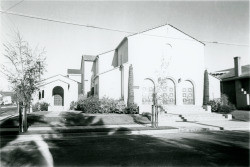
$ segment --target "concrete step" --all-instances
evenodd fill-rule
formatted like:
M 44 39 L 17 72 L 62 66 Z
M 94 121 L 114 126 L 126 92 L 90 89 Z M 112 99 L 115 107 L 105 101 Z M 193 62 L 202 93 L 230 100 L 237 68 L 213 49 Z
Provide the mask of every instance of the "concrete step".
M 227 120 L 222 114 L 218 114 L 210 113 L 202 114 L 198 113 L 200 114 L 196 113 L 198 114 L 182 114 L 183 117 L 188 121 L 222 121 Z
M 183 122 L 187 121 L 194 122 L 214 121 L 226 121 L 227 119 L 226 117 L 221 114 L 210 113 L 206 112 L 191 112 L 193 113 L 177 114 L 168 114 L 170 113 L 164 114 L 160 114 L 159 117 L 159 121 L 160 123 L 169 122 Z
M 198 112 L 206 112 L 202 107 L 198 106 L 190 106 L 186 105 L 188 106 L 163 106 L 164 111 L 167 113 L 174 113 L 178 114 L 179 112 L 179 114 L 183 113 Z
M 164 115 L 159 115 L 159 122 L 177 122 L 186 121 L 181 115 L 175 114 L 162 114 Z

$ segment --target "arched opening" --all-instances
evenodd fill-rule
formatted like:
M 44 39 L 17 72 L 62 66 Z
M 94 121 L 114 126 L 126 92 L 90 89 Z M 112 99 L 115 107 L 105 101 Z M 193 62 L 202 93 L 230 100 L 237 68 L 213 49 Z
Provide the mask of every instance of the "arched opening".
M 182 91 L 183 104 L 186 105 L 191 105 L 195 104 L 194 97 L 194 87 L 192 82 L 188 80 L 187 80 L 183 82 Z
M 64 106 L 64 91 L 62 87 L 58 86 L 54 87 L 52 91 L 52 95 L 54 99 L 54 106 Z
M 159 89 L 159 96 L 158 94 L 159 103 L 163 105 L 175 105 L 176 103 L 176 88 L 175 84 L 173 80 L 169 78 L 160 78 L 158 79 Z

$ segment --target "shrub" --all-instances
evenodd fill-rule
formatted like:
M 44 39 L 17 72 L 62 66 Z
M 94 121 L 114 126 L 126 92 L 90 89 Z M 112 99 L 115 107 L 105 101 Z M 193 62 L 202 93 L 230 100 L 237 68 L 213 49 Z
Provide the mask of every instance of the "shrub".
M 234 106 L 228 105 L 221 105 L 218 110 L 219 113 L 228 114 L 230 113 L 235 109 Z
M 134 103 L 135 104 L 130 104 L 130 106 L 126 108 L 127 114 L 138 114 L 139 112 L 138 105 Z
M 38 102 L 32 106 L 33 113 L 34 112 L 39 111 L 48 111 L 48 109 L 49 103 L 45 102 Z
M 221 104 L 220 100 L 210 100 L 208 103 L 208 105 L 211 105 L 211 111 L 214 112 L 218 112 L 218 110 Z
M 75 109 L 77 104 L 75 103 L 77 102 L 72 101 L 70 104 L 70 110 L 74 110 Z
M 231 113 L 234 109 L 235 111 L 235 106 L 231 104 L 228 100 L 228 97 L 224 94 L 222 94 L 220 99 L 208 101 L 210 102 L 207 104 L 211 105 L 211 109 L 213 113 L 214 112 L 226 114 Z
M 100 99 L 100 109 L 101 111 L 99 112 L 104 113 L 115 113 L 116 109 L 116 104 L 117 104 L 116 100 L 106 97 L 102 97 L 104 98 Z
M 98 98 L 94 96 L 92 97 L 87 98 L 83 97 L 79 97 L 81 98 L 77 101 L 76 106 L 76 110 L 79 110 L 84 112 L 85 113 L 97 113 L 99 112 L 101 108 L 100 106 L 100 102 Z
M 228 99 L 228 96 L 224 94 L 221 94 L 221 98 L 220 99 L 222 104 L 225 105 L 230 105 L 230 103 Z
M 84 97 L 80 97 L 78 101 L 75 103 L 76 107 L 75 109 L 81 111 L 82 111 L 85 113 L 117 113 L 121 114 L 122 113 L 126 113 L 126 106 L 123 100 L 116 100 L 111 98 L 105 97 L 101 98 L 103 99 L 99 99 L 96 97 L 92 97 L 92 96 L 88 98 Z
M 32 106 L 33 113 L 34 112 L 40 111 L 40 106 L 38 102 L 36 103 L 33 105 Z
M 46 102 L 41 102 L 40 105 L 40 110 L 43 111 L 48 111 L 48 106 L 50 105 Z
M 126 110 L 126 105 L 124 101 L 122 100 L 118 100 L 116 104 L 116 108 L 115 113 L 119 113 L 119 114 L 123 113 L 127 113 L 125 112 Z

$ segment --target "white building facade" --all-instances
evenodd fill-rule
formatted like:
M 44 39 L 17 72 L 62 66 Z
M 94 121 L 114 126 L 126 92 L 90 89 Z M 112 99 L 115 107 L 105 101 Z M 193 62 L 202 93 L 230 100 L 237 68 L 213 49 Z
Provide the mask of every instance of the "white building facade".
M 125 37 L 115 49 L 95 56 L 87 55 L 83 55 L 80 69 L 68 69 L 68 77 L 58 76 L 47 79 L 41 86 L 40 93 L 45 93 L 40 100 L 45 100 L 50 103 L 50 110 L 57 110 L 59 102 L 65 111 L 69 108 L 70 102 L 77 101 L 78 96 L 82 94 L 87 97 L 92 95 L 100 98 L 107 97 L 124 100 L 126 104 L 128 97 L 129 67 L 132 66 L 133 70 L 133 78 L 134 102 L 139 106 L 140 112 L 150 112 L 153 101 L 153 92 L 157 94 L 157 100 L 159 105 L 166 106 L 193 106 L 202 107 L 203 101 L 204 79 L 205 64 L 204 63 L 204 44 L 196 39 L 188 35 L 171 25 L 165 25 L 126 37 Z M 220 81 L 216 78 L 210 76 L 210 97 L 216 98 L 220 98 Z M 57 103 L 58 98 L 62 100 Z M 62 97 L 54 96 L 58 94 Z M 60 93 L 53 93 L 57 91 Z
M 134 90 L 135 102 L 139 105 L 141 112 L 151 111 L 152 99 L 153 101 L 152 94 L 154 89 L 157 94 L 158 103 L 162 105 L 171 106 L 193 105 L 198 107 L 202 107 L 203 101 L 204 77 L 205 66 L 204 63 L 204 44 L 174 27 L 170 25 L 165 25 L 147 31 L 129 36 L 123 39 L 122 41 L 115 50 L 98 55 L 95 60 L 94 66 L 92 71 L 94 80 L 93 82 L 95 94 L 100 98 L 105 96 L 117 99 L 123 99 L 126 103 L 128 96 L 128 82 L 129 66 L 132 65 L 134 78 Z M 220 96 L 220 91 L 216 85 L 211 94 Z M 217 84 L 220 80 L 212 82 Z

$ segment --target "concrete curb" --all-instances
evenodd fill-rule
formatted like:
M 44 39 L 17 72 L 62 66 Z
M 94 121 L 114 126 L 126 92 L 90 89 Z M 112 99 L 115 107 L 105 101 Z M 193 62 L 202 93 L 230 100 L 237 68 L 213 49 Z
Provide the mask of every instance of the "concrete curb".
M 151 135 L 155 134 L 172 133 L 187 133 L 198 132 L 213 131 L 234 130 L 245 130 L 250 131 L 249 129 L 243 128 L 226 128 L 222 129 L 213 127 L 208 128 L 196 127 L 167 127 L 170 129 L 163 129 L 165 128 L 159 129 L 153 129 L 150 127 L 146 127 L 142 128 L 139 126 L 135 127 L 129 126 L 132 128 L 131 129 L 124 127 L 121 126 L 117 127 L 109 128 L 101 126 L 97 127 L 93 127 L 88 126 L 84 127 L 58 127 L 53 129 L 52 127 L 39 127 L 31 128 L 25 133 L 19 135 L 55 135 L 64 134 L 73 135 L 78 134 L 82 136 L 103 135 Z M 13 134 L 11 132 L 18 132 L 18 128 L 1 128 L 0 131 L 3 132 L 9 132 L 11 133 L 9 135 Z M 118 129 L 120 128 L 125 128 L 123 129 Z

